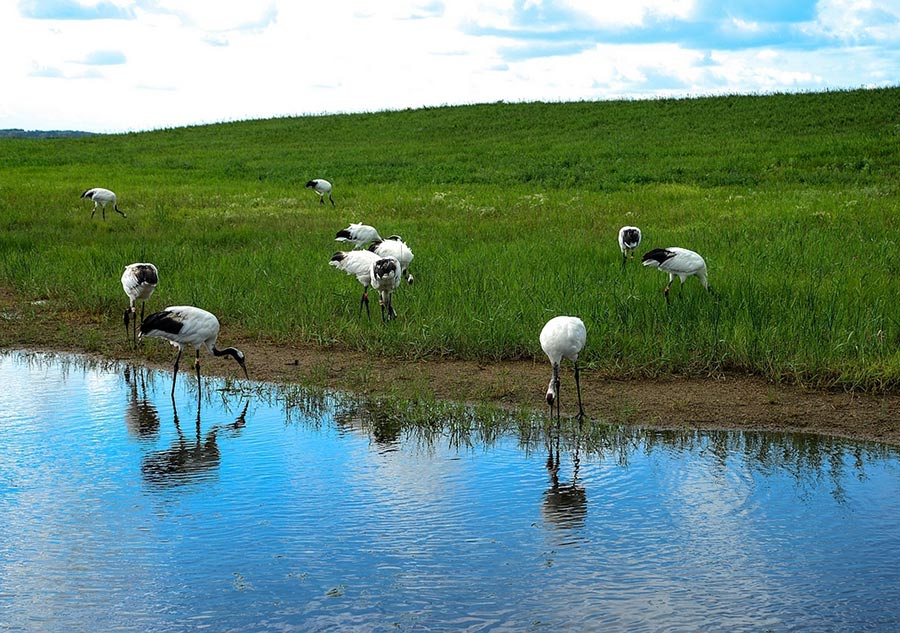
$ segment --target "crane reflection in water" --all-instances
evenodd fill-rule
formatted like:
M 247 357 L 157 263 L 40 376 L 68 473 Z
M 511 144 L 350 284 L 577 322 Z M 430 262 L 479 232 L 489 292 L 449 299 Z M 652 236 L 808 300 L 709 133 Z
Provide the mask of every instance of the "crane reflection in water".
M 246 425 L 246 416 L 251 400 L 246 400 L 242 409 L 233 422 L 213 425 L 203 434 L 201 428 L 201 404 L 199 394 L 193 432 L 183 430 L 174 399 L 172 400 L 173 422 L 178 437 L 165 449 L 146 453 L 142 459 L 141 471 L 144 481 L 149 485 L 156 488 L 169 488 L 206 480 L 215 476 L 220 463 L 220 451 L 218 443 L 220 434 L 227 433 L 233 436 L 238 436 Z
M 559 433 L 547 441 L 548 453 L 546 466 L 550 481 L 550 487 L 543 493 L 541 510 L 543 519 L 548 526 L 563 529 L 572 529 L 584 527 L 587 511 L 588 500 L 585 487 L 579 484 L 578 473 L 580 464 L 579 447 L 577 441 L 572 454 L 572 461 L 573 467 L 571 479 L 567 481 L 560 481 L 560 469 L 561 463 Z
M 148 396 L 147 381 L 147 368 L 126 366 L 124 370 L 124 379 L 128 386 L 129 398 L 125 413 L 125 420 L 128 431 L 134 436 L 143 441 L 155 441 L 158 437 L 160 429 L 160 418 L 156 407 Z

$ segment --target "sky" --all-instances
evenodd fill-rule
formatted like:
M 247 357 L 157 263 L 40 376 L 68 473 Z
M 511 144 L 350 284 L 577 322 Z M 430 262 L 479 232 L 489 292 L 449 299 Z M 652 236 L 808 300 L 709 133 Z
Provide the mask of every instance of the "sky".
M 261 118 L 375 111 L 494 102 L 610 100 L 812 91 L 900 85 L 900 0 L 347 0 L 21 0 L 0 0 L 0 128 L 125 132 Z

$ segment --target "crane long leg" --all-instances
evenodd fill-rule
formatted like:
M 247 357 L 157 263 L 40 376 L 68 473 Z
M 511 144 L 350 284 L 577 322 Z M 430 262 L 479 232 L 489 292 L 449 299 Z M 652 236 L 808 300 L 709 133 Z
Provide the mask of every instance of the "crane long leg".
M 585 414 L 582 403 L 582 400 L 580 388 L 580 371 L 577 360 L 574 361 L 575 371 L 575 378 L 577 393 L 579 410 L 578 419 L 580 420 L 584 418 Z
M 197 376 L 198 386 L 198 390 L 200 386 L 200 349 L 196 349 L 196 355 L 195 364 Z
M 142 302 L 141 311 L 141 315 L 140 320 L 142 324 L 144 320 L 145 307 L 146 303 L 145 301 L 144 301 Z M 135 338 L 135 342 L 137 343 L 136 326 L 137 321 L 135 319 L 135 330 L 134 334 Z M 141 345 L 143 342 L 143 340 L 141 340 Z
M 131 311 L 130 307 L 125 309 L 123 316 L 124 325 L 126 334 L 126 341 L 128 338 L 128 334 L 130 315 Z
M 364 304 L 368 316 L 371 320 L 371 314 L 370 314 L 368 294 L 367 293 L 368 287 L 366 287 L 361 298 L 360 307 L 360 313 L 362 310 Z
M 560 418 L 560 386 L 561 384 L 559 374 L 559 365 L 554 365 L 553 369 L 553 373 L 554 383 L 556 394 L 556 408 L 557 426 L 559 426 Z
M 175 384 L 179 367 L 179 362 L 182 354 L 183 348 L 179 347 L 179 350 L 175 360 L 173 377 L 172 390 L 171 392 L 174 399 Z

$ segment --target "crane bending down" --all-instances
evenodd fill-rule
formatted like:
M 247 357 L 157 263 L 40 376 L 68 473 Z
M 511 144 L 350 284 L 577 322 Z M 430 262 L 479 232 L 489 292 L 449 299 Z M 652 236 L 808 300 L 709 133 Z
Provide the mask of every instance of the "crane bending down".
M 669 247 L 664 249 L 658 248 L 645 253 L 642 259 L 643 266 L 655 267 L 669 274 L 669 280 L 664 290 L 665 300 L 669 303 L 669 291 L 672 282 L 677 275 L 683 284 L 689 276 L 696 276 L 704 288 L 714 297 L 716 297 L 708 283 L 707 276 L 707 267 L 704 258 L 694 251 L 678 247 Z
M 347 228 L 341 230 L 336 233 L 335 241 L 349 242 L 360 248 L 364 247 L 373 242 L 380 242 L 382 239 L 375 228 L 369 225 L 358 223 L 351 223 Z
M 414 278 L 409 272 L 409 267 L 414 257 L 413 253 L 409 247 L 402 240 L 400 236 L 396 235 L 392 235 L 385 239 L 373 242 L 368 250 L 376 254 L 380 257 L 393 257 L 399 261 L 401 269 L 400 273 L 410 285 L 414 282 Z
M 580 388 L 580 372 L 577 359 L 586 342 L 586 327 L 580 318 L 568 316 L 557 316 L 547 321 L 540 334 L 540 343 L 552 366 L 552 374 L 548 387 L 546 398 L 552 418 L 554 401 L 556 405 L 556 414 L 558 422 L 560 415 L 559 393 L 560 383 L 559 373 L 561 360 L 565 358 L 573 361 L 579 409 L 578 417 L 580 421 L 585 415 L 582 403 Z
M 107 204 L 112 203 L 115 211 L 120 214 L 123 218 L 127 217 L 125 213 L 118 209 L 117 204 L 117 197 L 115 193 L 107 189 L 98 187 L 86 190 L 80 197 L 92 200 L 94 203 L 91 216 L 93 218 L 98 206 L 101 206 L 102 217 L 105 221 L 105 209 Z
M 641 231 L 638 227 L 630 226 L 624 226 L 619 230 L 618 237 L 618 243 L 623 257 L 622 264 L 624 269 L 629 254 L 632 259 L 635 251 L 640 244 L 642 237 Z
M 305 184 L 306 188 L 311 188 L 320 195 L 320 203 L 324 205 L 324 198 L 326 194 L 334 207 L 335 203 L 331 195 L 332 185 L 329 181 L 322 179 L 312 179 Z
M 146 300 L 152 295 L 158 284 L 158 270 L 152 263 L 133 263 L 125 267 L 121 280 L 124 291 L 130 300 L 130 306 L 124 310 L 124 322 L 127 338 L 130 318 L 132 322 L 132 331 L 133 343 L 137 344 L 137 327 L 138 321 L 136 313 L 136 301 L 142 300 L 140 320 L 143 323 Z
M 380 292 L 380 302 L 383 322 L 391 320 L 397 316 L 392 304 L 392 293 L 400 285 L 401 271 L 401 263 L 394 257 L 389 256 L 378 259 L 371 264 L 371 270 L 370 274 L 372 288 Z
M 364 304 L 366 309 L 367 315 L 371 318 L 369 307 L 368 289 L 371 284 L 371 269 L 374 262 L 381 258 L 368 250 L 359 251 L 355 250 L 346 252 L 342 251 L 335 252 L 328 264 L 356 277 L 359 282 L 364 288 L 360 303 L 360 312 Z
M 235 359 L 244 371 L 245 377 L 249 380 L 243 352 L 233 347 L 218 350 L 216 343 L 219 330 L 219 322 L 215 315 L 205 310 L 191 306 L 174 306 L 148 316 L 141 324 L 140 337 L 163 338 L 179 350 L 175 360 L 172 388 L 173 396 L 181 355 L 185 345 L 192 345 L 196 350 L 195 368 L 199 387 L 200 377 L 200 349 L 205 348 L 215 356 L 228 355 Z

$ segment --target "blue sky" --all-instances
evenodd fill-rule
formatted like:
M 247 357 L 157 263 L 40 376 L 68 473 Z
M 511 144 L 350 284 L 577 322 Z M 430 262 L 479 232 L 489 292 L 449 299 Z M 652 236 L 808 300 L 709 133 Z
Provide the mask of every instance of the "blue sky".
M 118 132 L 277 116 L 366 111 L 501 101 L 554 101 L 646 98 L 803 91 L 900 85 L 900 0 L 457 0 L 332 0 L 316 3 L 293 0 L 6 0 L 0 3 L 0 41 L 4 62 L 0 67 L 0 128 L 59 129 Z

